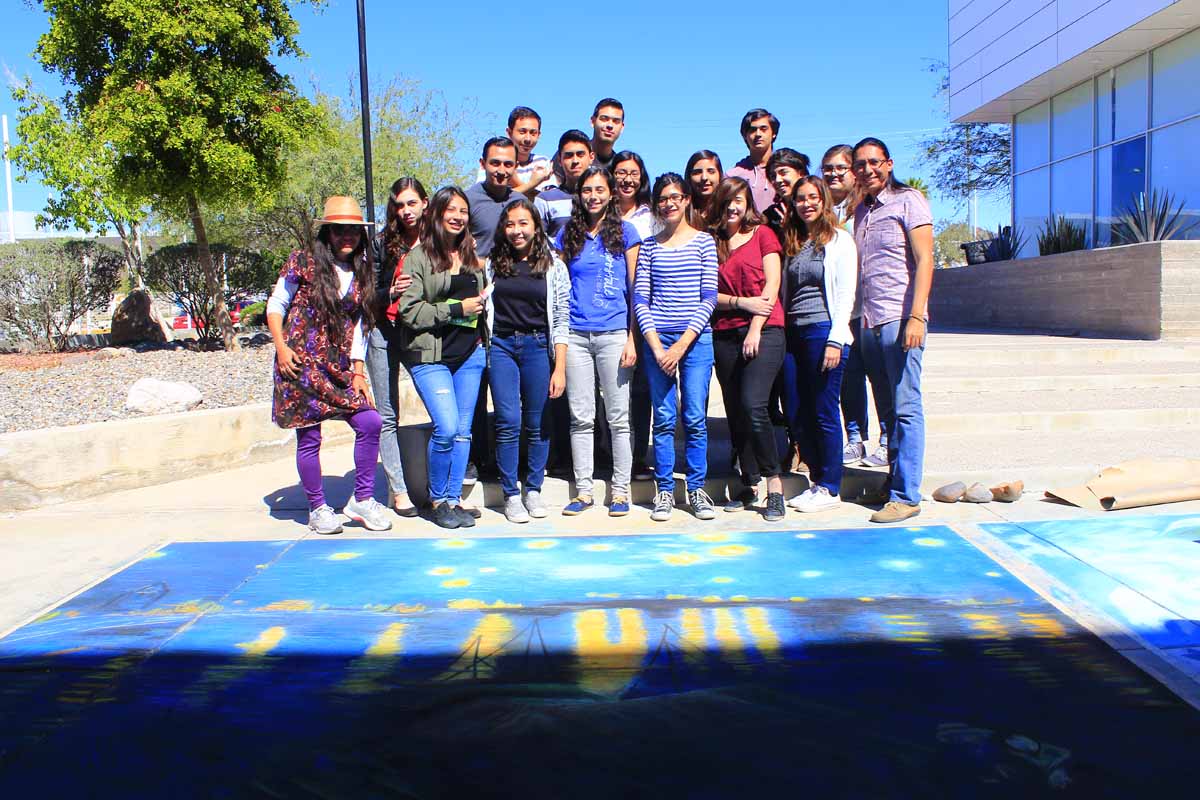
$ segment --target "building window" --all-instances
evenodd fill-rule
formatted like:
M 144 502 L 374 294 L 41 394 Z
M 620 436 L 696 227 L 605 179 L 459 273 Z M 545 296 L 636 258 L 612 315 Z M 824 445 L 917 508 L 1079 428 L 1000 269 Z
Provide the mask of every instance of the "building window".
M 1092 212 L 1092 182 L 1093 176 L 1092 153 L 1086 154 L 1056 163 L 1051 167 L 1051 212 L 1056 223 L 1058 217 L 1062 216 L 1079 225 L 1085 232 L 1089 247 L 1092 240 L 1091 232 Z M 1050 220 L 1044 220 L 1037 230 L 1042 230 Z
M 1094 239 L 1095 246 L 1108 246 L 1113 244 L 1111 230 L 1114 223 L 1145 190 L 1146 180 L 1146 139 L 1144 136 L 1097 150 L 1096 158 L 1096 219 Z
M 1200 112 L 1200 28 L 1155 50 L 1153 54 L 1153 126 L 1160 126 Z
M 1046 101 L 1017 115 L 1014 122 L 1015 171 L 1020 172 L 1046 164 L 1049 159 L 1049 132 L 1050 102 Z
M 1038 255 L 1037 235 L 1049 213 L 1049 168 L 1042 168 L 1016 176 L 1014 187 L 1014 216 L 1015 226 L 1025 235 L 1025 243 L 1019 255 L 1023 257 Z
M 1151 137 L 1151 163 L 1150 178 L 1152 187 L 1173 194 L 1172 211 L 1181 201 L 1185 207 L 1181 217 L 1185 224 L 1194 223 L 1185 236 L 1190 239 L 1200 239 L 1200 175 L 1193 160 L 1197 142 L 1200 141 L 1200 118 L 1155 131 Z
M 1099 76 L 1096 81 L 1097 143 L 1102 145 L 1142 133 L 1147 129 L 1148 119 L 1147 105 L 1148 95 L 1148 57 L 1143 55 Z
M 1091 148 L 1093 144 L 1092 124 L 1093 120 L 1092 82 L 1090 80 L 1054 97 L 1052 102 L 1051 131 L 1052 156 L 1054 160 L 1065 158 Z

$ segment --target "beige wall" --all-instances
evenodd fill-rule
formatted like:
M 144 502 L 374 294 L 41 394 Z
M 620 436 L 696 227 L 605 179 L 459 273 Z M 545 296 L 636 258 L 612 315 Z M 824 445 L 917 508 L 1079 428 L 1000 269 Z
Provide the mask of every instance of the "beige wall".
M 936 271 L 930 309 L 934 326 L 1011 330 L 1015 329 L 1150 339 L 1200 336 L 1200 242 L 1180 241 L 1121 246 Z

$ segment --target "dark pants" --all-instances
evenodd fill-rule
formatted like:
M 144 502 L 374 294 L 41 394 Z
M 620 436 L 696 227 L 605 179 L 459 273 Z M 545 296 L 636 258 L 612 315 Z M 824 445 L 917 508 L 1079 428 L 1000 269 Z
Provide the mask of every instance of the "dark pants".
M 713 339 L 716 376 L 721 387 L 733 450 L 739 461 L 743 485 L 754 488 L 762 477 L 774 477 L 781 474 L 774 429 L 770 418 L 769 405 L 773 386 L 785 357 L 785 335 L 782 327 L 765 327 L 762 332 L 758 355 L 748 361 L 742 354 L 743 343 L 750 328 L 743 327 L 715 332 Z
M 646 466 L 651 432 L 651 404 L 649 384 L 646 372 L 646 362 L 644 358 L 639 358 L 635 368 L 631 391 L 631 401 L 630 420 L 633 439 L 632 450 L 633 463 L 638 466 Z
M 502 489 L 506 498 L 519 494 L 518 483 L 521 436 L 524 432 L 527 448 L 527 466 L 523 480 L 525 491 L 541 491 L 550 441 L 548 419 L 543 413 L 547 404 L 551 368 L 547 346 L 547 336 L 543 333 L 519 333 L 505 337 L 496 335 L 491 339 L 489 377 L 495 413 L 497 463 Z
M 787 353 L 784 362 L 785 390 L 789 416 L 789 426 L 801 447 L 801 453 L 810 470 L 812 484 L 824 486 L 833 495 L 838 495 L 843 471 L 842 458 L 842 432 L 840 408 L 840 388 L 847 355 L 845 346 L 839 366 L 829 371 L 822 370 L 825 350 L 831 326 L 829 322 L 787 327 Z

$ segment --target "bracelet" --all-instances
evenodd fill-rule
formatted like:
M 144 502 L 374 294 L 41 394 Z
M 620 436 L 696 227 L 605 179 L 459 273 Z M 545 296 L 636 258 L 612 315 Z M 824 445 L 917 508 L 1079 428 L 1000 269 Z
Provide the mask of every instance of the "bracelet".
M 733 300 L 733 308 L 736 310 L 740 310 L 739 300 L 740 298 L 734 295 Z
M 914 314 L 910 314 L 910 319 L 915 319 L 922 322 L 924 325 L 928 326 L 928 317 L 922 317 Z

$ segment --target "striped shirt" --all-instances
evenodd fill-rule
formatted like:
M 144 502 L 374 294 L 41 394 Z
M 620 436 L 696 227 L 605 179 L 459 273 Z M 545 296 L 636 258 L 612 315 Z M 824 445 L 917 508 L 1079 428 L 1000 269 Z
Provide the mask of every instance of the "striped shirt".
M 651 330 L 678 334 L 690 329 L 698 334 L 708 330 L 717 299 L 718 261 L 715 243 L 709 234 L 700 232 L 681 247 L 666 247 L 653 236 L 643 242 L 638 258 L 634 289 L 634 308 L 637 321 L 644 334 Z

